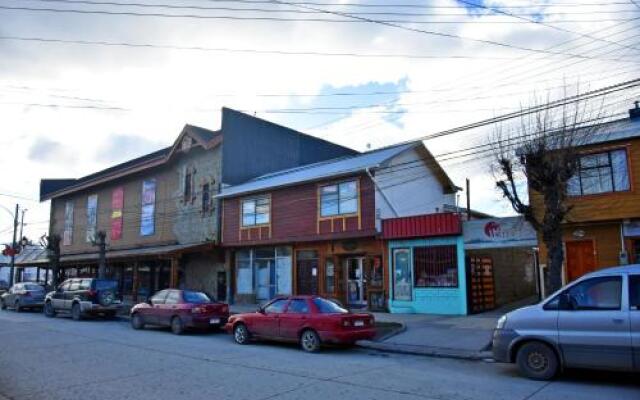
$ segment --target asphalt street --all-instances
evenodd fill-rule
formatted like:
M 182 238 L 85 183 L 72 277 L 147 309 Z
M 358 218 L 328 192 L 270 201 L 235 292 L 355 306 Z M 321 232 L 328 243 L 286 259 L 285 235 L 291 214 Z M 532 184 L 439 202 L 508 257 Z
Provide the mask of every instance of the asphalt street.
M 127 322 L 98 320 L 73 321 L 65 316 L 47 320 L 42 314 L 0 311 L 0 399 L 128 399 L 309 399 L 473 399 L 480 400 L 517 399 L 521 400 L 566 399 L 594 400 L 613 399 L 640 399 L 640 380 L 637 375 L 586 371 L 570 371 L 551 383 L 532 381 L 519 377 L 514 366 L 479 362 L 380 353 L 356 348 L 327 349 L 317 354 L 306 354 L 293 345 L 265 343 L 238 346 L 224 333 L 190 333 L 178 337 L 163 328 L 134 331 Z

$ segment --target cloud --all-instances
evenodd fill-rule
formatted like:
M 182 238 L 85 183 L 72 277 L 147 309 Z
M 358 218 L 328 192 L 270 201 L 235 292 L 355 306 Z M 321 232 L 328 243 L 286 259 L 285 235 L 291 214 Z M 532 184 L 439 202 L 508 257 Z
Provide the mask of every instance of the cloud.
M 28 155 L 28 159 L 35 162 L 43 164 L 52 163 L 58 163 L 67 165 L 76 163 L 77 157 L 74 153 L 71 147 L 44 137 L 38 137 L 32 144 L 29 149 Z
M 159 149 L 166 146 L 159 142 L 148 139 L 140 136 L 123 134 L 115 134 L 107 137 L 102 145 L 95 149 L 95 159 L 100 162 L 107 163 L 117 163 L 141 156 Z

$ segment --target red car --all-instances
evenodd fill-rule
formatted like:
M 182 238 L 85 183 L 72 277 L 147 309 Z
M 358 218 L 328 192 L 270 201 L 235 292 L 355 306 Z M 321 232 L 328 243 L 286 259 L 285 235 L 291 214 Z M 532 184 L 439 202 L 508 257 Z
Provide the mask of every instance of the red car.
M 206 293 L 195 291 L 171 289 L 167 289 L 158 292 L 151 297 L 148 302 L 135 305 L 130 312 L 131 324 L 134 329 L 142 329 L 147 325 L 169 326 L 174 334 L 180 334 L 187 328 L 202 328 L 223 327 L 229 317 L 229 308 L 227 304 L 212 301 Z
M 366 313 L 352 313 L 331 300 L 316 296 L 292 296 L 275 299 L 254 313 L 239 314 L 231 316 L 225 327 L 228 333 L 232 333 L 236 342 L 240 344 L 246 344 L 252 339 L 264 339 L 295 342 L 299 342 L 303 350 L 310 352 L 314 352 L 320 349 L 321 344 L 352 344 L 358 340 L 371 340 L 375 334 L 375 321 L 373 315 Z

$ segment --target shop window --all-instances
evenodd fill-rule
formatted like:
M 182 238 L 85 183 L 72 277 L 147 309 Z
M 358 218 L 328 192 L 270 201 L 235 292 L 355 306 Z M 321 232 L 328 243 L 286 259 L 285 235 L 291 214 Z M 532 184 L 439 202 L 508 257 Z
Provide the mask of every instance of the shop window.
M 358 186 L 356 181 L 349 181 L 338 184 L 322 186 L 320 189 L 320 200 L 321 216 L 323 217 L 340 215 L 355 214 L 358 210 Z
M 253 293 L 253 280 L 251 256 L 251 250 L 243 250 L 236 253 L 236 270 L 237 292 L 239 294 L 249 294 Z
M 414 264 L 414 278 L 416 287 L 458 287 L 458 279 L 457 246 L 451 245 L 448 246 L 415 247 L 413 252 Z
M 259 197 L 261 198 L 247 199 L 242 201 L 242 224 L 244 227 L 268 224 L 270 221 L 270 197 Z
M 626 150 L 613 150 L 613 151 L 591 154 L 581 156 L 578 162 L 578 170 L 575 176 L 569 180 L 567 190 L 569 194 L 576 196 L 611 192 L 628 191 L 630 188 L 630 184 Z

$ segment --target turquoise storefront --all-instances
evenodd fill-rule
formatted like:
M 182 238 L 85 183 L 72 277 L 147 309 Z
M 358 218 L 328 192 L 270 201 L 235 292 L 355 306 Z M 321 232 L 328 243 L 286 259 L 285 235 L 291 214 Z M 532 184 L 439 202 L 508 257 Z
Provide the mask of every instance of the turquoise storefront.
M 391 313 L 414 313 L 456 315 L 467 315 L 467 288 L 465 264 L 464 244 L 459 217 L 454 214 L 431 214 L 422 216 L 398 218 L 383 221 L 383 234 L 388 243 L 389 295 L 388 308 Z

